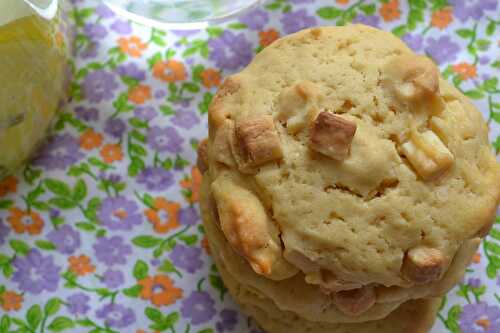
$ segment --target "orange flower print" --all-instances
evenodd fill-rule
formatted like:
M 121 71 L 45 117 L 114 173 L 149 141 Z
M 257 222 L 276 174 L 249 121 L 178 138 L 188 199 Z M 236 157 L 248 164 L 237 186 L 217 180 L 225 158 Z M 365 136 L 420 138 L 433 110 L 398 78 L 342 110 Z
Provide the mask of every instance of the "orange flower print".
M 204 238 L 202 240 L 201 244 L 202 246 L 205 250 L 208 255 L 211 255 L 211 251 L 210 246 L 208 240 L 208 239 L 205 235 Z
M 279 32 L 274 29 L 270 29 L 268 30 L 259 32 L 259 36 L 260 44 L 262 47 L 265 47 L 269 45 L 279 38 Z
M 120 145 L 118 144 L 107 144 L 101 149 L 100 154 L 104 161 L 105 162 L 109 164 L 114 162 L 117 161 L 121 161 L 123 158 L 123 153 Z
M 349 2 L 349 0 L 336 0 L 336 3 L 343 5 L 348 4 Z
M 190 195 L 188 196 L 188 200 L 190 203 L 194 203 L 199 201 L 199 195 L 202 178 L 202 176 L 198 168 L 197 167 L 193 167 L 191 173 L 191 179 L 187 178 L 181 181 L 180 184 L 183 188 L 189 191 Z
M 186 79 L 186 71 L 183 63 L 175 60 L 169 60 L 167 61 L 159 61 L 154 64 L 153 69 L 153 75 L 157 78 L 165 82 L 174 82 L 184 80 Z
M 132 57 L 137 58 L 141 57 L 141 56 L 143 52 L 147 48 L 147 44 L 143 43 L 139 37 L 135 36 L 131 36 L 130 38 L 119 38 L 117 44 L 118 42 L 119 47 L 122 52 L 127 54 Z
M 138 281 L 138 284 L 142 286 L 142 289 L 140 295 L 141 299 L 150 300 L 153 305 L 160 306 L 169 305 L 175 303 L 178 299 L 182 298 L 183 290 L 174 286 L 173 282 L 168 276 L 164 275 L 157 275 L 153 277 L 147 277 L 143 279 Z
M 401 14 L 399 8 L 399 0 L 390 0 L 390 1 L 382 5 L 380 9 L 380 14 L 386 22 L 397 20 L 400 16 Z
M 202 83 L 206 88 L 210 88 L 219 86 L 221 82 L 221 76 L 220 74 L 217 70 L 210 68 L 203 70 L 201 74 Z
M 478 252 L 477 252 L 473 255 L 472 259 L 472 263 L 476 264 L 480 262 L 481 258 L 481 254 Z
M 128 100 L 134 103 L 138 104 L 142 104 L 144 103 L 152 97 L 151 92 L 151 87 L 150 87 L 146 85 L 138 85 L 133 88 L 130 91 L 128 96 Z
M 448 26 L 453 20 L 452 12 L 452 8 L 448 7 L 447 7 L 432 13 L 431 21 L 431 25 L 442 30 Z
M 16 311 L 21 309 L 23 300 L 23 296 L 15 292 L 11 291 L 5 291 L 4 293 L 0 295 L 0 306 L 6 311 Z
M 454 72 L 458 74 L 462 80 L 466 80 L 477 77 L 477 70 L 475 65 L 473 65 L 466 63 L 461 63 L 456 65 L 455 66 L 454 64 L 452 68 Z
M 154 230 L 159 233 L 166 233 L 180 226 L 178 219 L 178 213 L 181 206 L 177 203 L 168 201 L 164 198 L 156 198 L 154 202 L 154 209 L 149 209 L 145 210 L 145 214 L 147 218 L 154 226 Z
M 90 150 L 99 147 L 102 143 L 103 139 L 102 135 L 98 133 L 91 129 L 87 129 L 80 137 L 80 147 L 86 150 Z
M 31 235 L 36 235 L 40 234 L 44 226 L 44 221 L 41 216 L 37 213 L 32 211 L 30 212 L 24 211 L 16 207 L 10 209 L 10 215 L 7 219 L 10 224 L 15 232 L 19 233 L 23 233 L 27 232 Z
M 12 176 L 7 176 L 4 180 L 0 182 L 0 197 L 4 196 L 9 193 L 15 193 L 17 190 L 17 184 L 18 182 L 16 178 Z
M 94 272 L 95 270 L 95 266 L 91 264 L 90 258 L 88 256 L 84 255 L 79 255 L 81 256 L 72 256 L 68 258 L 68 261 L 70 265 L 69 270 L 79 276 L 83 276 Z
M 484 331 L 488 331 L 489 327 L 490 329 L 491 324 L 490 320 L 486 318 L 480 318 L 475 321 L 475 324 L 483 328 Z

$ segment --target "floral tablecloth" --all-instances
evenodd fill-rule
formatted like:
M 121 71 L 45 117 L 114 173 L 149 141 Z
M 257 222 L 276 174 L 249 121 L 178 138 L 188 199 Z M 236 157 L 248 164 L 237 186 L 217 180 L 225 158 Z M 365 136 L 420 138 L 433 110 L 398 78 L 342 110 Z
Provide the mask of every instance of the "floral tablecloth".
M 78 30 L 74 80 L 71 86 L 72 101 L 64 109 L 55 124 L 55 133 L 31 165 L 0 183 L 0 332 L 181 332 L 186 333 L 259 332 L 254 324 L 240 313 L 223 285 L 211 258 L 197 208 L 201 175 L 194 162 L 196 146 L 207 134 L 207 110 L 209 102 L 224 77 L 241 69 L 258 52 L 279 37 L 310 26 L 360 22 L 388 30 L 401 37 L 412 48 L 433 58 L 447 78 L 475 102 L 491 126 L 491 142 L 498 155 L 500 148 L 500 89 L 498 82 L 500 71 L 500 6 L 497 0 L 467 0 L 355 1 L 271 0 L 235 20 L 200 31 L 162 31 L 133 24 L 117 16 L 105 6 L 91 0 L 72 0 L 75 4 L 74 19 Z M 476 255 L 462 283 L 451 291 L 443 304 L 433 332 L 500 332 L 500 221 L 497 217 L 497 224 Z

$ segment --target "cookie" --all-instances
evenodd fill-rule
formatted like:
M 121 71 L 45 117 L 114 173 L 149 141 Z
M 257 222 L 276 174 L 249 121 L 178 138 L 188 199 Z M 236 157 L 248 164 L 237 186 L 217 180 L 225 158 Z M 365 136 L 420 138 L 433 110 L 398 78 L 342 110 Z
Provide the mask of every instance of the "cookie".
M 401 288 L 390 288 L 382 287 L 374 288 L 376 301 L 371 307 L 362 313 L 355 316 L 347 314 L 339 308 L 333 297 L 315 286 L 306 282 L 303 274 L 299 273 L 290 278 L 278 281 L 274 281 L 255 272 L 244 257 L 240 256 L 230 245 L 221 229 L 218 219 L 218 215 L 210 189 L 211 180 L 205 175 L 202 183 L 200 203 L 203 221 L 208 240 L 218 267 L 222 270 L 221 266 L 227 274 L 222 274 L 223 279 L 226 284 L 230 284 L 234 280 L 237 284 L 250 290 L 260 298 L 265 298 L 281 311 L 299 316 L 306 321 L 319 321 L 325 323 L 352 323 L 383 319 L 404 302 L 408 300 L 424 296 L 431 297 L 438 297 L 448 291 L 448 286 L 453 285 L 460 281 L 471 256 L 475 253 L 478 243 L 473 241 L 463 247 L 455 259 L 456 261 L 441 282 L 412 289 L 411 293 L 402 291 Z M 226 280 L 226 275 L 230 276 L 231 282 Z
M 430 59 L 416 55 L 392 34 L 361 25 L 326 27 L 305 30 L 278 40 L 266 48 L 241 72 L 226 79 L 209 107 L 209 137 L 206 145 L 205 200 L 204 216 L 212 216 L 217 229 L 207 235 L 220 250 L 228 272 L 242 285 L 251 287 L 269 299 L 282 311 L 289 311 L 307 320 L 334 323 L 360 322 L 384 318 L 406 301 L 424 297 L 438 297 L 451 288 L 462 275 L 479 241 L 489 231 L 500 197 L 500 167 L 490 150 L 486 123 L 467 98 L 440 77 L 438 70 Z

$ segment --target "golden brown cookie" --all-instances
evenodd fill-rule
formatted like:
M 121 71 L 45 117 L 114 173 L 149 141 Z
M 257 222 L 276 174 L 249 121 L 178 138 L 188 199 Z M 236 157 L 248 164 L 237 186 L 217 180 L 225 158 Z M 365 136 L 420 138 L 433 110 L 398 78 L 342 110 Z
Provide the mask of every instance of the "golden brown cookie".
M 219 250 L 228 271 L 240 284 L 252 288 L 271 300 L 282 311 L 289 311 L 306 319 L 333 323 L 358 322 L 383 318 L 406 300 L 443 295 L 462 275 L 479 241 L 489 229 L 500 198 L 500 167 L 490 150 L 487 127 L 480 114 L 462 94 L 440 77 L 438 69 L 429 59 L 416 55 L 398 39 L 389 33 L 361 25 L 328 27 L 305 30 L 278 40 L 258 54 L 249 66 L 241 72 L 226 79 L 209 108 L 208 170 L 204 173 L 205 191 L 212 203 L 204 212 L 204 216 L 212 216 L 219 228 L 207 235 Z

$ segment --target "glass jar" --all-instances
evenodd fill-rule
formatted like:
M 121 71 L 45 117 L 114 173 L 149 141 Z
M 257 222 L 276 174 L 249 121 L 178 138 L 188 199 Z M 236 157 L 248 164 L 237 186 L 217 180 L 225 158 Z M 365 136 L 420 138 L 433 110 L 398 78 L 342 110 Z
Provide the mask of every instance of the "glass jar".
M 71 27 L 68 22 L 70 6 L 68 0 L 0 0 L 0 78 L 1 82 L 0 95 L 0 179 L 26 161 L 36 148 L 42 142 L 58 108 L 65 100 L 66 92 L 69 85 L 69 63 L 72 50 L 72 39 Z
M 162 29 L 202 29 L 206 27 L 210 24 L 216 23 L 237 15 L 251 8 L 262 0 L 103 0 L 106 4 L 118 13 L 127 18 L 135 21 L 141 24 L 156 27 Z

